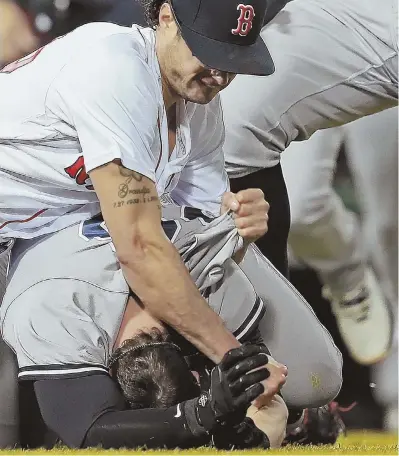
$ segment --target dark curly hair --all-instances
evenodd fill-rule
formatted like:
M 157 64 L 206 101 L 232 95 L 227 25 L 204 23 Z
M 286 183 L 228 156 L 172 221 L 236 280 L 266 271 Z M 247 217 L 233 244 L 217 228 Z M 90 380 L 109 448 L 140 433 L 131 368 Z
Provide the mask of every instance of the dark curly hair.
M 200 389 L 184 358 L 176 345 L 170 341 L 170 336 L 154 327 L 150 332 L 143 332 L 124 342 L 122 346 L 115 351 L 111 360 L 111 372 L 116 379 L 123 394 L 132 409 L 151 408 L 165 408 L 200 395 Z

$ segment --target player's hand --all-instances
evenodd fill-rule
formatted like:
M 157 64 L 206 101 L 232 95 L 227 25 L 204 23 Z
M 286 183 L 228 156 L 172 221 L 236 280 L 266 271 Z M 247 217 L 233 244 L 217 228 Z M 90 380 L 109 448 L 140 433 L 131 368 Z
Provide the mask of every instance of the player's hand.
M 254 400 L 253 405 L 258 408 L 269 406 L 272 399 L 274 398 L 275 394 L 279 392 L 282 387 L 286 382 L 286 378 L 288 374 L 288 370 L 286 366 L 278 362 L 273 358 L 269 354 L 268 359 L 268 363 L 264 366 L 268 371 L 270 375 L 266 380 L 262 382 L 265 388 L 264 392 L 260 395 Z
M 231 350 L 225 355 L 220 363 L 211 370 L 209 391 L 202 393 L 197 402 L 197 414 L 202 425 L 206 430 L 210 431 L 216 426 L 226 422 L 230 424 L 238 424 L 243 421 L 247 410 L 252 401 L 264 392 L 265 387 L 260 382 L 267 379 L 270 375 L 267 369 L 263 367 L 268 361 L 268 356 L 262 347 L 254 345 L 242 345 L 241 347 Z
M 235 194 L 231 192 L 227 192 L 223 195 L 221 212 L 222 214 L 230 210 L 234 213 L 235 223 L 239 233 L 247 243 L 255 241 L 267 233 L 268 227 L 268 217 L 269 205 L 265 199 L 262 190 L 258 189 L 246 189 Z
M 38 38 L 34 34 L 24 11 L 14 2 L 10 0 L 0 0 L 0 64 L 7 64 L 28 54 L 39 46 Z

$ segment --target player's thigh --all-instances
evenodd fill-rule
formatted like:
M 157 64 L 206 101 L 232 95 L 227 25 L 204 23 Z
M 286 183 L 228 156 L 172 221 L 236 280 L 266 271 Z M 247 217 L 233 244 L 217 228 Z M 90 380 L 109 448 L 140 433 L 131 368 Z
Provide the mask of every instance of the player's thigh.
M 319 406 L 331 401 L 339 392 L 342 381 L 342 357 L 330 334 L 320 322 L 307 302 L 291 284 L 274 270 L 270 264 L 261 256 L 257 250 L 251 248 L 240 265 L 266 306 L 266 312 L 259 324 L 259 330 L 264 341 L 276 360 L 287 365 L 289 373 L 286 384 L 283 389 L 283 394 L 288 406 L 302 408 Z
M 356 193 L 360 203 L 363 222 L 363 229 L 366 252 L 371 258 L 377 273 L 382 281 L 381 285 L 390 302 L 394 303 L 394 309 L 396 309 L 397 299 L 397 284 L 398 220 L 398 108 L 393 108 L 355 122 L 345 127 L 347 156 L 354 178 Z
M 361 202 L 362 209 L 366 216 L 374 218 L 376 223 L 385 226 L 397 226 L 398 209 L 397 205 L 398 185 L 398 108 L 393 108 L 349 124 L 345 128 L 345 141 L 348 159 L 354 178 L 358 196 Z
M 322 211 L 332 193 L 332 180 L 336 164 L 337 157 L 342 138 L 341 128 L 335 128 L 317 132 L 309 139 L 305 141 L 291 143 L 281 156 L 281 163 L 289 197 L 291 214 L 291 225 L 300 224 L 308 225 L 318 219 L 317 213 Z
M 341 356 L 327 331 L 319 330 L 320 322 L 315 318 L 311 318 L 311 322 L 296 310 L 284 309 L 276 305 L 270 313 L 269 310 L 259 324 L 259 329 L 274 358 L 288 367 L 288 373 L 287 382 L 281 391 L 288 407 L 295 408 L 305 408 L 322 406 L 333 400 L 339 393 L 342 383 L 342 363 Z M 271 319 L 276 327 L 271 331 Z M 306 320 L 307 326 L 301 326 Z

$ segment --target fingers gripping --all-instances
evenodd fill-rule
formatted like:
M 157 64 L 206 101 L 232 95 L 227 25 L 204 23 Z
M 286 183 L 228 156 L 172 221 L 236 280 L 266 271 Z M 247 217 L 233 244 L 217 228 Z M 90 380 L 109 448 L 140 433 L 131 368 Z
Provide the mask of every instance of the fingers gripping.
M 253 385 L 261 382 L 266 379 L 270 375 L 267 369 L 263 368 L 245 375 L 241 376 L 235 381 L 229 385 L 231 393 L 234 397 L 241 395 L 244 391 Z
M 249 407 L 250 403 L 253 401 L 260 395 L 264 392 L 264 386 L 260 383 L 256 383 L 256 384 L 245 390 L 241 395 L 234 399 L 234 407 L 238 409 L 246 407 Z
M 260 346 L 254 345 L 243 345 L 238 348 L 233 349 L 226 353 L 219 365 L 220 369 L 225 372 L 226 372 L 239 362 L 247 359 L 259 354 L 262 354 L 267 357 L 267 355 L 264 348 Z M 268 360 L 263 359 L 261 364 L 267 364 Z
M 268 362 L 268 356 L 264 353 L 260 353 L 240 361 L 231 368 L 229 370 L 226 375 L 229 381 L 230 382 L 234 382 L 240 377 L 255 369 L 265 366 Z M 266 379 L 269 373 L 266 369 L 267 375 Z

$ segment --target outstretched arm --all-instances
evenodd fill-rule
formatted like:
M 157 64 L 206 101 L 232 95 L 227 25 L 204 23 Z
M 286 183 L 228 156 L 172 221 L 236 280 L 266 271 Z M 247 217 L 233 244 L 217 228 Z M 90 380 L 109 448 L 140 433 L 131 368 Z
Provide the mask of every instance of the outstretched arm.
M 213 430 L 221 423 L 228 419 L 236 423 L 242 422 L 249 405 L 264 389 L 260 382 L 266 378 L 269 373 L 263 367 L 255 372 L 251 371 L 264 365 L 267 361 L 267 356 L 260 347 L 247 345 L 231 351 L 225 356 L 220 364 L 213 369 L 210 389 L 198 398 L 194 398 L 166 409 L 145 409 L 135 410 L 127 409 L 122 395 L 115 381 L 105 373 L 77 378 L 40 380 L 35 382 L 34 387 L 41 413 L 46 424 L 69 447 L 80 447 L 101 446 L 105 448 L 136 448 L 144 446 L 148 448 L 184 448 L 200 446 L 209 442 Z
M 90 176 L 99 199 L 104 219 L 113 241 L 128 284 L 153 316 L 165 322 L 174 328 L 208 357 L 218 363 L 227 351 L 239 345 L 238 341 L 225 327 L 221 319 L 209 306 L 200 294 L 175 248 L 166 237 L 161 226 L 160 204 L 154 183 L 148 178 L 117 163 L 110 163 L 91 171 Z
M 122 32 L 107 37 L 75 58 L 74 63 L 84 65 L 85 71 L 77 74 L 75 65 L 66 65 L 54 81 L 49 94 L 48 109 L 75 127 L 82 150 L 86 170 L 90 178 L 84 185 L 92 184 L 99 200 L 104 219 L 113 241 L 128 284 L 154 316 L 172 326 L 206 355 L 217 363 L 229 349 L 240 345 L 231 333 L 225 329 L 222 321 L 209 307 L 196 288 L 173 245 L 166 238 L 161 227 L 158 195 L 155 185 L 157 163 L 162 160 L 161 151 L 152 145 L 159 134 L 158 126 L 159 90 L 157 82 L 145 61 L 132 50 L 131 42 Z M 64 101 L 66 106 L 60 111 L 60 101 L 64 107 Z M 103 75 L 98 81 L 98 74 Z

